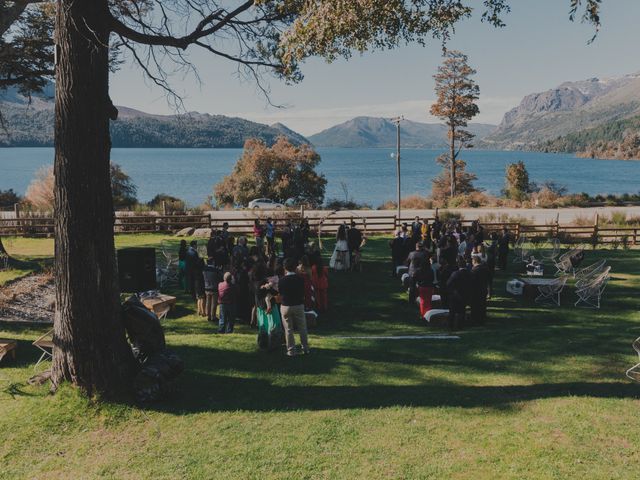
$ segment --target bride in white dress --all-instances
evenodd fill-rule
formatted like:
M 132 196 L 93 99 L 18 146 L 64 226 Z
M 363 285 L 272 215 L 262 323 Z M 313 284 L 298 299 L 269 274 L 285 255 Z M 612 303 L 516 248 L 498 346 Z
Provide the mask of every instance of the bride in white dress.
M 339 227 L 336 238 L 336 243 L 333 254 L 330 260 L 330 268 L 331 268 L 337 271 L 347 271 L 350 267 L 350 257 L 347 239 L 347 232 L 346 225 L 344 224 Z

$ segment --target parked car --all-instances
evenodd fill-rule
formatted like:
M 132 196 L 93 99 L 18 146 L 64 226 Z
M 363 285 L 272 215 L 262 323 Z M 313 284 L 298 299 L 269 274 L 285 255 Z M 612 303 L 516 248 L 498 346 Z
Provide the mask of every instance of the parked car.
M 284 207 L 283 205 L 274 201 L 270 199 L 264 198 L 254 199 L 248 203 L 248 208 L 253 209 L 266 209 L 264 210 L 273 209 L 280 209 Z

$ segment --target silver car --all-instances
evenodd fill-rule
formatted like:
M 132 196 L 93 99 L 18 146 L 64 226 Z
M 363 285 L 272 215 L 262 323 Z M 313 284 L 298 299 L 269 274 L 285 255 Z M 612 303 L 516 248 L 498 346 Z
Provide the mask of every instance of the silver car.
M 252 200 L 248 204 L 248 208 L 253 209 L 261 209 L 265 210 L 274 209 L 280 209 L 284 207 L 283 205 L 272 200 L 267 198 L 261 198 Z

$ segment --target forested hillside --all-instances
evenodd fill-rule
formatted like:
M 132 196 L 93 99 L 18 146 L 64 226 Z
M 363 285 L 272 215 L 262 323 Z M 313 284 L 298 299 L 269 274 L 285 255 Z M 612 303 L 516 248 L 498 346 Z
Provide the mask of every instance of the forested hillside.
M 621 159 L 627 160 L 632 159 L 640 159 L 640 115 L 627 119 L 614 121 L 602 125 L 563 136 L 540 145 L 540 149 L 547 152 L 575 152 L 580 156 L 592 158 Z

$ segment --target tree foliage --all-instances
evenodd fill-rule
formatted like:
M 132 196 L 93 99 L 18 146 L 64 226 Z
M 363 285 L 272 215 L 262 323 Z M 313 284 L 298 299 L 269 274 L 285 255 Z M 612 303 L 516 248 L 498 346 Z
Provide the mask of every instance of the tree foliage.
M 477 72 L 468 65 L 468 57 L 461 52 L 453 50 L 445 50 L 443 62 L 434 76 L 435 82 L 436 102 L 431 106 L 430 113 L 443 120 L 448 128 L 449 152 L 441 156 L 437 160 L 449 173 L 439 177 L 433 182 L 440 182 L 448 175 L 450 182 L 450 196 L 454 197 L 470 185 L 458 186 L 458 180 L 471 181 L 464 175 L 460 176 L 455 172 L 459 168 L 464 169 L 464 165 L 458 158 L 460 151 L 471 146 L 471 141 L 475 135 L 464 129 L 472 118 L 480 112 L 476 102 L 479 97 L 479 89 L 472 77 Z
M 520 161 L 506 165 L 505 186 L 503 193 L 507 198 L 515 200 L 522 201 L 528 198 L 529 194 L 535 190 L 535 186 L 530 182 L 529 175 L 524 162 Z
M 451 196 L 451 171 L 449 158 L 448 154 L 444 154 L 437 157 L 436 162 L 444 167 L 442 172 L 432 180 L 431 198 L 446 205 L 448 199 L 456 198 Z M 466 171 L 466 164 L 463 160 L 457 159 L 456 164 L 455 173 L 456 195 L 466 195 L 478 191 L 473 183 L 478 177 L 474 174 Z
M 32 93 L 41 91 L 53 77 L 54 72 L 53 59 L 53 17 L 54 5 L 50 3 L 45 3 L 26 10 L 13 27 L 10 35 L 0 35 L 0 89 L 12 86 L 17 86 L 20 93 L 28 96 Z
M 136 196 L 137 192 L 137 188 L 130 177 L 122 170 L 121 166 L 112 162 L 110 170 L 111 174 L 111 189 L 113 197 L 114 209 L 130 208 L 137 204 L 137 200 Z
M 22 198 L 12 189 L 6 190 L 0 190 L 0 208 L 5 208 L 12 207 L 16 204 L 21 202 Z
M 54 171 L 52 166 L 44 167 L 37 171 L 35 176 L 28 188 L 25 197 L 26 201 L 38 210 L 49 211 L 53 210 L 54 206 Z M 122 169 L 118 164 L 111 163 L 110 171 L 111 173 L 111 186 L 114 204 L 114 208 L 128 208 L 134 206 L 137 202 L 136 194 L 138 189 L 133 183 L 131 179 Z
M 219 204 L 230 204 L 245 205 L 250 201 L 257 198 L 268 198 L 283 203 L 291 199 L 297 202 L 318 205 L 323 202 L 326 184 L 325 176 L 317 174 L 315 170 L 320 161 L 320 156 L 308 145 L 295 146 L 284 137 L 280 137 L 271 148 L 258 139 L 250 139 L 245 144 L 243 155 L 236 164 L 232 173 L 215 186 L 215 198 Z

